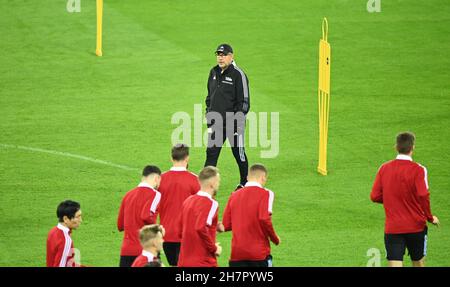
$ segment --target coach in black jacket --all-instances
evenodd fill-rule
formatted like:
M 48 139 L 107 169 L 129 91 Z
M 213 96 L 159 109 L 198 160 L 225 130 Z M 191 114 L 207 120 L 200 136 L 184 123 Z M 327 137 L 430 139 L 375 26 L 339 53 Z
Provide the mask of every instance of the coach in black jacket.
M 221 44 L 216 50 L 217 61 L 218 65 L 212 68 L 209 74 L 208 82 L 207 86 L 208 92 L 206 99 L 206 116 L 208 124 L 208 131 L 209 135 L 208 139 L 207 156 L 205 166 L 216 166 L 221 149 L 224 142 L 228 137 L 232 150 L 233 154 L 239 167 L 240 175 L 240 182 L 237 188 L 242 187 L 247 182 L 248 166 L 248 162 L 244 147 L 245 123 L 245 116 L 248 112 L 250 107 L 250 102 L 248 80 L 246 75 L 235 63 L 233 57 L 233 50 L 231 46 L 227 44 Z

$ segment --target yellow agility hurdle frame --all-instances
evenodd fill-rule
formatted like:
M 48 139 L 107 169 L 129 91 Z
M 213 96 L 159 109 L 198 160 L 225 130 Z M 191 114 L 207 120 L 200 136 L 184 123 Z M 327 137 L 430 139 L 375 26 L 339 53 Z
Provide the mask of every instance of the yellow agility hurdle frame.
M 331 56 L 331 47 L 327 40 L 328 32 L 328 22 L 326 18 L 324 18 L 322 24 L 322 38 L 319 45 L 319 82 L 318 93 L 319 115 L 319 157 L 318 172 L 323 175 L 327 175 L 327 154 L 328 132 L 328 128 L 330 105 L 330 78 Z
M 97 22 L 97 27 L 96 46 L 96 55 L 100 57 L 102 56 L 102 26 L 103 6 L 103 0 L 96 0 L 96 4 Z

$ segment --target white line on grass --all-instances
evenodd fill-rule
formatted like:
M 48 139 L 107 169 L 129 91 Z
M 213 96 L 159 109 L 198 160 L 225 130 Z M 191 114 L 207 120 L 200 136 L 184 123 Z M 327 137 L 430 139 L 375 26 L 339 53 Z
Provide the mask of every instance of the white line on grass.
M 88 157 L 65 152 L 62 152 L 53 150 L 49 150 L 38 148 L 29 147 L 6 144 L 1 144 L 0 142 L 0 147 L 7 148 L 23 150 L 33 152 L 37 152 L 44 153 L 61 156 L 67 157 L 74 158 L 95 163 L 118 168 L 125 170 L 132 170 L 134 171 L 139 169 L 135 168 L 134 168 L 123 165 L 121 165 L 98 159 Z

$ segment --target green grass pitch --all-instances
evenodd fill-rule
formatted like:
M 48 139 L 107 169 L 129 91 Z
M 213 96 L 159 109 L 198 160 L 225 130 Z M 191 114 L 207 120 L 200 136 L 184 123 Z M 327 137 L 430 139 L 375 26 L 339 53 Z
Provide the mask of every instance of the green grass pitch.
M 260 0 L 218 2 L 208 1 L 106 0 L 104 10 L 103 58 L 95 57 L 95 1 L 81 0 L 81 13 L 67 13 L 65 1 L 31 1 L 15 0 L 1 3 L 0 15 L 0 266 L 44 266 L 46 233 L 57 223 L 55 211 L 59 201 L 70 198 L 81 202 L 84 222 L 73 235 L 75 245 L 81 252 L 82 263 L 92 266 L 118 266 L 122 234 L 116 230 L 115 223 L 121 198 L 140 181 L 139 170 L 151 162 L 166 170 L 170 167 L 170 135 L 175 126 L 169 122 L 173 113 L 183 111 L 193 114 L 193 104 L 204 103 L 208 71 L 215 63 L 214 50 L 220 42 L 229 42 L 234 47 L 237 62 L 246 72 L 250 80 L 251 110 L 257 112 L 280 112 L 280 154 L 274 159 L 260 159 L 261 148 L 246 148 L 251 163 L 262 162 L 271 170 L 267 187 L 275 192 L 274 224 L 283 244 L 272 248 L 275 266 L 367 266 L 369 248 L 381 249 L 382 265 L 386 265 L 383 237 L 384 217 L 382 206 L 370 203 L 369 194 L 379 164 L 395 157 L 394 138 L 397 132 L 407 130 L 417 134 L 415 160 L 428 167 L 432 210 L 441 220 L 441 228 L 430 227 L 427 266 L 450 266 L 450 179 L 450 149 L 447 141 L 450 137 L 450 2 L 439 0 L 418 1 L 383 0 L 381 13 L 367 13 L 365 0 L 306 1 Z M 331 106 L 329 129 L 329 175 L 325 177 L 316 173 L 318 154 L 318 110 L 317 103 L 318 47 L 323 16 L 329 20 L 329 39 L 332 49 Z M 222 174 L 222 184 L 218 196 L 221 216 L 228 196 L 238 182 L 237 168 L 230 150 L 223 150 L 218 166 Z M 137 170 L 128 170 L 57 153 L 47 153 L 37 150 L 14 148 L 9 145 L 64 152 L 132 167 Z M 190 170 L 200 171 L 205 158 L 205 148 L 192 148 Z M 219 266 L 227 266 L 231 237 L 230 233 L 217 235 L 225 250 L 219 261 Z

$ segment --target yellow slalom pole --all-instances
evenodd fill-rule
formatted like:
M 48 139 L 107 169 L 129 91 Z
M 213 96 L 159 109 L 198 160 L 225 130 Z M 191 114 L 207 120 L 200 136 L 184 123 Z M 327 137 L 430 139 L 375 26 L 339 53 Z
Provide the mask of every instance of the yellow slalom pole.
M 328 32 L 328 21 L 324 17 L 322 25 L 322 38 L 319 45 L 319 84 L 318 93 L 319 115 L 319 157 L 318 172 L 323 175 L 327 175 L 327 154 L 328 132 L 328 127 L 330 104 L 330 77 L 331 55 L 331 47 L 327 40 Z
M 96 55 L 100 57 L 102 56 L 102 27 L 103 7 L 103 0 L 96 0 L 97 12 L 97 28 Z

